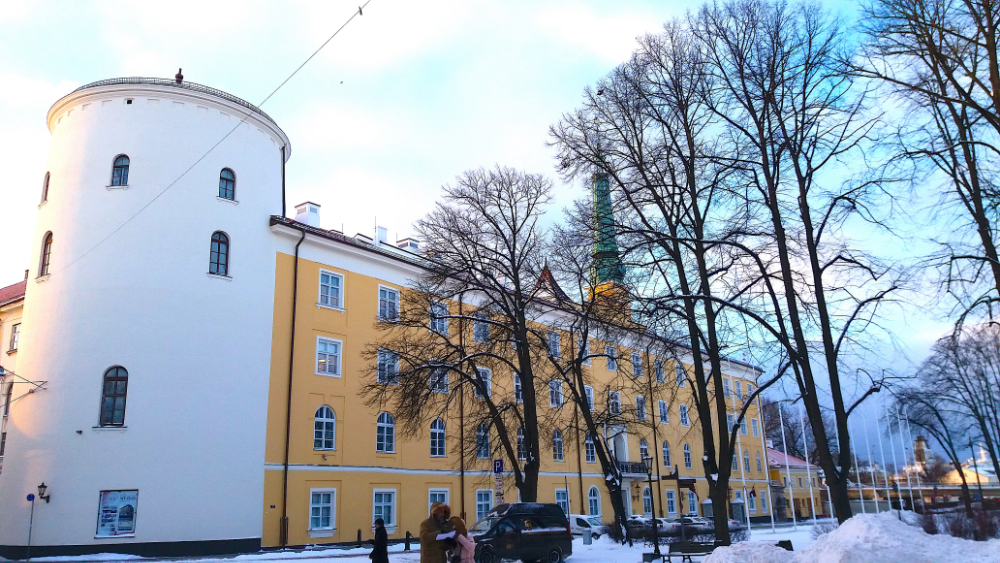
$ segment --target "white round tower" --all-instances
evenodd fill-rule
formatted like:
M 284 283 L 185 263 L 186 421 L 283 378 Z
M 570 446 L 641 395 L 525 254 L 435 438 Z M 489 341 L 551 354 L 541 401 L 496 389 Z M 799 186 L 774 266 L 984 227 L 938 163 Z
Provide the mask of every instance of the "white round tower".
M 23 557 L 27 546 L 31 503 L 25 498 L 45 482 L 48 500 L 35 499 L 30 549 L 33 556 L 118 551 L 146 554 L 178 554 L 240 551 L 260 547 L 265 433 L 276 256 L 268 223 L 269 215 L 283 213 L 283 166 L 291 151 L 288 139 L 272 119 L 251 104 L 218 90 L 177 80 L 122 78 L 86 84 L 53 104 L 47 118 L 52 140 L 34 240 L 32 269 L 26 294 L 17 372 L 40 387 L 12 405 L 0 485 L 0 556 Z M 33 387 L 17 383 L 15 398 Z

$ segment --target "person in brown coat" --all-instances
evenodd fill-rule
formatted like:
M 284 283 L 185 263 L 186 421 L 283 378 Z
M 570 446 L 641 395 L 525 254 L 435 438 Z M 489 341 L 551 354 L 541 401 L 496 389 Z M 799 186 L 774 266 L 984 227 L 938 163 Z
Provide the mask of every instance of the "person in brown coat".
M 455 540 L 456 542 L 456 553 L 461 557 L 461 563 L 475 563 L 474 557 L 476 544 L 474 540 L 469 536 L 466 524 L 459 516 L 455 516 L 450 519 L 456 532 Z
M 439 534 L 454 534 L 456 528 L 450 519 L 451 514 L 450 507 L 446 504 L 436 502 L 432 504 L 429 518 L 421 523 L 419 536 L 421 548 L 420 563 L 447 563 L 446 551 L 448 547 L 448 542 L 446 538 L 438 539 Z

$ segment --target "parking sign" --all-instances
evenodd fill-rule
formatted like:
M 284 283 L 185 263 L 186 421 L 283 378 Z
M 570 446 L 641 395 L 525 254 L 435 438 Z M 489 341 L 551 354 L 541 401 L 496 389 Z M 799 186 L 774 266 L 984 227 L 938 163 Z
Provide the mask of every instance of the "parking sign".
M 501 459 L 495 459 L 494 462 L 494 472 L 495 474 L 499 474 L 503 473 L 503 460 Z

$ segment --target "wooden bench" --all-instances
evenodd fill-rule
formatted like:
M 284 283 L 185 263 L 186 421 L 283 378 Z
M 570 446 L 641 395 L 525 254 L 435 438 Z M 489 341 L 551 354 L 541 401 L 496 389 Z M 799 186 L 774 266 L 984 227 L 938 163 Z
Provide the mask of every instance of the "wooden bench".
M 715 542 L 676 542 L 669 544 L 668 553 L 664 555 L 668 562 L 672 560 L 672 556 L 679 555 L 682 561 L 692 562 L 692 556 L 697 555 L 709 555 L 719 545 Z

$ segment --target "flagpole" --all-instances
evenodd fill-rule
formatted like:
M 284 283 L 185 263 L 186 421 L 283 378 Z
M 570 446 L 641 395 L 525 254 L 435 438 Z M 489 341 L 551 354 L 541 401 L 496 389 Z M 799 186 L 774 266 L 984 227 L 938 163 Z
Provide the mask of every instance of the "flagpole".
M 809 452 L 806 433 L 804 423 L 804 416 L 803 411 L 800 410 L 800 423 L 803 435 L 803 443 L 805 460 L 807 473 L 807 480 L 809 487 L 810 502 L 812 513 L 812 518 L 814 527 L 817 521 L 816 516 L 815 502 L 811 477 L 811 472 L 809 459 Z
M 767 489 L 768 509 L 770 516 L 772 531 L 775 531 L 775 526 L 773 504 L 773 497 L 771 487 L 770 473 L 769 472 L 770 468 L 768 450 L 766 442 L 766 433 L 760 397 L 759 393 L 757 397 L 758 409 L 758 415 L 761 431 L 761 443 L 764 456 L 764 466 L 765 476 L 767 483 Z
M 742 454 L 741 435 L 742 426 L 737 419 L 737 425 L 740 429 L 739 431 L 735 430 L 737 438 L 737 454 L 736 458 L 740 467 L 742 486 L 743 491 L 742 495 L 744 503 L 745 516 L 748 529 L 748 537 L 752 536 L 752 527 L 750 523 L 749 506 L 749 500 L 747 496 L 744 461 Z M 733 405 L 734 417 L 736 413 L 736 399 L 735 392 L 731 391 L 731 397 Z M 735 387 L 735 378 L 731 378 L 734 382 Z
M 830 515 L 832 519 L 834 516 L 834 511 L 832 501 L 832 492 L 829 486 L 829 479 L 827 478 L 828 501 L 829 505 Z M 839 429 L 835 424 L 835 434 L 838 446 L 838 458 L 839 456 L 839 446 L 840 442 L 839 435 Z M 849 470 L 848 472 L 848 478 L 849 476 Z
M 916 477 L 919 495 L 920 495 L 921 501 L 922 512 L 924 512 L 925 499 L 920 478 L 920 471 L 918 466 L 916 473 Z M 906 406 L 904 404 L 903 411 L 903 415 L 906 425 L 908 438 L 911 444 L 914 444 L 910 426 L 909 424 Z M 914 452 L 914 464 L 916 467 L 915 452 Z
M 789 505 L 791 506 L 791 510 L 793 523 L 793 530 L 797 530 L 797 524 L 794 506 L 794 498 L 793 487 L 794 483 L 790 471 L 790 464 L 788 460 L 787 445 L 783 423 L 783 417 L 781 405 L 781 401 L 778 402 L 779 418 L 779 424 L 781 429 L 783 453 L 784 453 L 786 465 L 786 476 L 788 483 L 787 487 L 789 494 Z
M 888 435 L 888 442 L 889 440 L 892 454 L 892 458 L 894 463 L 894 481 L 896 484 L 897 501 L 899 504 L 899 509 L 901 512 L 902 504 L 902 496 L 898 487 L 898 473 L 899 468 L 893 441 L 892 438 L 891 426 L 887 408 L 883 406 L 883 409 L 886 419 Z M 891 509 L 891 502 L 890 507 Z
M 863 484 L 862 479 L 860 473 L 860 467 L 857 460 L 856 449 L 852 448 L 852 452 L 854 459 L 855 466 L 859 489 L 860 498 L 862 510 L 862 513 L 865 514 L 866 512 L 865 504 L 863 496 Z M 854 436 L 853 429 L 849 427 L 849 430 Z
M 873 487 L 873 499 L 875 503 L 876 515 L 880 512 L 878 503 L 877 492 L 877 488 L 875 472 L 872 468 L 874 456 L 870 443 L 867 430 L 868 430 L 867 419 L 862 410 L 862 416 L 864 417 L 863 426 L 866 430 L 864 433 L 866 444 L 866 449 L 868 456 L 869 469 Z
M 879 441 L 880 450 L 883 467 L 883 474 L 884 476 L 888 508 L 891 512 L 891 498 L 886 465 L 884 448 L 882 443 L 879 419 L 876 412 L 876 420 L 877 434 Z
M 906 452 L 906 445 L 903 439 L 903 430 L 902 421 L 899 414 L 898 406 L 895 408 L 898 426 L 898 431 L 897 433 L 900 439 L 903 458 L 904 456 L 904 469 L 907 481 L 907 486 L 911 502 L 911 509 L 915 509 L 915 505 L 912 492 L 912 486 L 910 478 L 909 461 Z

